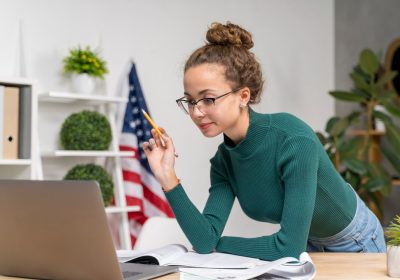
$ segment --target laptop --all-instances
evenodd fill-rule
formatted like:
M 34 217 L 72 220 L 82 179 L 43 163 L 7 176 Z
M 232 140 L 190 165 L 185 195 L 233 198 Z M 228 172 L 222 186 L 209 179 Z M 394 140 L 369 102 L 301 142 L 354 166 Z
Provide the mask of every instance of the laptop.
M 177 271 L 176 267 L 161 266 L 138 264 L 119 264 L 107 221 L 99 185 L 94 181 L 40 181 L 18 180 L 0 180 L 0 275 L 42 279 L 56 279 L 119 280 L 123 279 L 136 280 L 143 280 L 153 278 Z

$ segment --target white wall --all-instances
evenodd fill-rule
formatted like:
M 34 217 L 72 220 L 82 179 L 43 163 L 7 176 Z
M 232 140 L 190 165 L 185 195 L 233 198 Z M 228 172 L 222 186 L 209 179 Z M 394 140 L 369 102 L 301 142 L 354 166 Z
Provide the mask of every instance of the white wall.
M 294 114 L 305 120 L 315 129 L 323 129 L 326 121 L 333 113 L 333 101 L 326 92 L 334 86 L 333 63 L 334 56 L 333 43 L 333 1 L 307 0 L 272 0 L 232 1 L 212 0 L 201 1 L 189 0 L 55 0 L 0 0 L 0 76 L 14 75 L 17 49 L 18 23 L 21 19 L 23 39 L 23 56 L 18 59 L 25 62 L 22 70 L 28 77 L 38 79 L 40 90 L 68 90 L 68 82 L 61 77 L 62 59 L 70 48 L 80 44 L 100 45 L 103 57 L 107 60 L 111 72 L 106 78 L 105 89 L 115 95 L 118 81 L 128 61 L 132 58 L 136 61 L 140 77 L 150 110 L 155 120 L 169 131 L 173 138 L 180 156 L 177 162 L 177 171 L 189 195 L 200 209 L 204 206 L 209 185 L 209 160 L 221 139 L 205 139 L 176 106 L 174 100 L 182 95 L 182 70 L 185 60 L 194 49 L 202 45 L 208 25 L 215 21 L 224 22 L 228 20 L 241 25 L 253 33 L 255 45 L 254 51 L 262 64 L 267 82 L 264 99 L 255 109 L 261 112 L 271 112 L 286 111 Z M 271 228 L 248 220 L 235 208 L 226 232 L 252 236 L 270 232 Z

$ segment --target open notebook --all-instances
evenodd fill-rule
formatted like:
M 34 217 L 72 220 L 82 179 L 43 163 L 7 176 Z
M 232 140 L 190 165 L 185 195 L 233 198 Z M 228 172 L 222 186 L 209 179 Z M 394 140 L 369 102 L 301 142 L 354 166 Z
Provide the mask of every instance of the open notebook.
M 175 244 L 171 244 L 160 248 L 146 251 L 117 251 L 118 258 L 122 262 L 126 262 L 148 264 L 153 264 L 165 266 L 179 266 L 179 270 L 188 275 L 194 275 L 209 279 L 228 280 L 241 280 L 253 278 L 264 279 L 312 279 L 316 272 L 315 267 L 309 255 L 305 252 L 301 254 L 299 259 L 289 257 L 283 258 L 270 262 L 257 259 L 234 255 L 221 253 L 199 254 L 195 252 L 187 250 L 183 245 Z

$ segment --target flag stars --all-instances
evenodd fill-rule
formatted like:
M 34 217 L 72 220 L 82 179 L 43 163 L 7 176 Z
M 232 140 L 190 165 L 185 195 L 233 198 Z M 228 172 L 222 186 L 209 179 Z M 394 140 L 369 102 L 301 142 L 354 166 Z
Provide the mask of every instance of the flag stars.
M 134 95 L 133 97 L 131 97 L 130 101 L 133 103 L 135 103 L 137 99 Z
M 131 90 L 129 91 L 134 91 L 135 89 L 136 88 L 132 85 L 130 85 L 129 89 Z
M 136 129 L 136 125 L 135 121 L 130 121 L 129 126 L 130 124 L 130 127 L 134 129 L 135 127 Z
M 141 120 L 140 119 L 136 119 L 135 121 L 136 125 L 140 125 L 141 124 Z
M 139 109 L 136 107 L 134 107 L 132 111 L 134 115 L 135 114 L 138 114 L 139 113 Z

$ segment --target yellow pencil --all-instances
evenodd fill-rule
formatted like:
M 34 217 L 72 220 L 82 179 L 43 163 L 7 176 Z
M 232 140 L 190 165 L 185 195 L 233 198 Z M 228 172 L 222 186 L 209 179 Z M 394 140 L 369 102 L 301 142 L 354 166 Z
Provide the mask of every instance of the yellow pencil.
M 143 114 L 145 117 L 156 131 L 159 135 L 161 138 L 162 134 L 158 127 L 153 121 L 150 117 L 145 110 L 142 109 Z
M 156 131 L 159 135 L 160 137 L 160 141 L 163 147 L 164 145 L 165 147 L 165 144 L 162 137 L 163 137 L 161 132 L 158 127 L 150 117 L 145 110 L 142 109 L 142 112 L 145 117 L 149 122 L 151 125 Z M 179 154 L 175 153 L 175 157 L 178 157 L 178 155 Z

